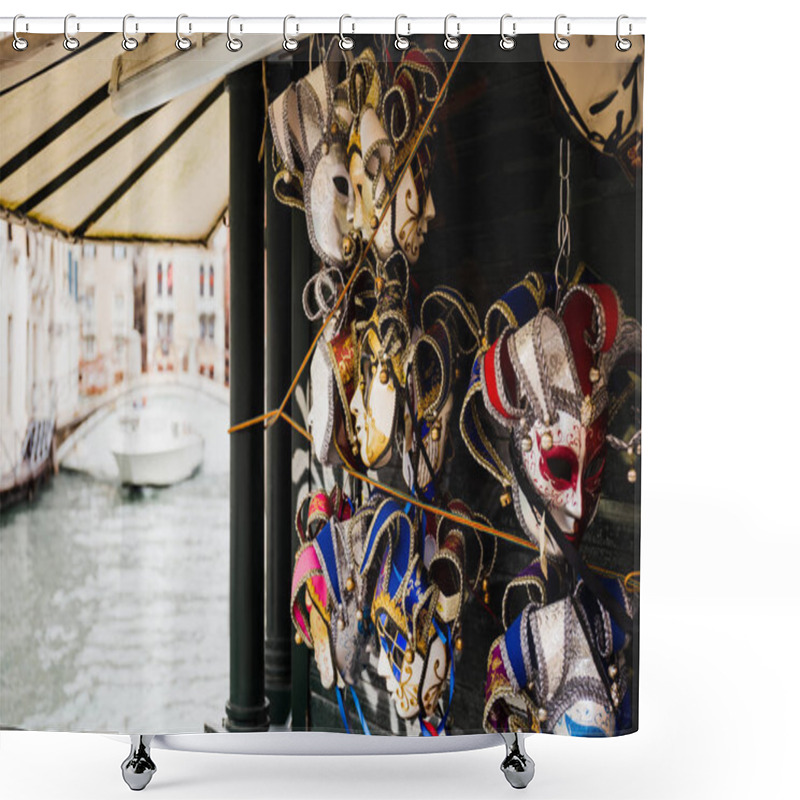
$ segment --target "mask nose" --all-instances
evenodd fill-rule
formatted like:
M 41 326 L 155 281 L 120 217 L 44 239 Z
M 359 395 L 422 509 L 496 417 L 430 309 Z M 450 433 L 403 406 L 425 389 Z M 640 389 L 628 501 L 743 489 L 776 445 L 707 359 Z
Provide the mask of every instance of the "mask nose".
M 354 416 L 362 415 L 364 410 L 364 406 L 362 392 L 360 385 L 358 385 L 350 402 L 349 409 Z
M 389 659 L 382 645 L 380 645 L 380 651 L 377 671 L 379 676 L 386 682 L 386 687 L 389 693 L 394 692 L 397 687 L 397 683 L 394 677 Z
M 434 219 L 436 215 L 436 210 L 433 198 L 433 194 L 430 190 L 426 200 L 421 226 L 427 232 L 428 222 Z

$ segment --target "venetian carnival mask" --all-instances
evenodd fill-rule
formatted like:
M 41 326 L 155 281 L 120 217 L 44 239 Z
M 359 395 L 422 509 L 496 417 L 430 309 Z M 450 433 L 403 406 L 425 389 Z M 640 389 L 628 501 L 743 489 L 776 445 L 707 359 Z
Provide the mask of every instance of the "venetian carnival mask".
M 496 341 L 476 360 L 473 383 L 461 416 L 471 453 L 507 486 L 521 524 L 530 538 L 539 541 L 542 554 L 555 547 L 547 534 L 545 514 L 552 520 L 569 541 L 577 547 L 597 508 L 605 459 L 610 376 L 622 354 L 640 351 L 640 327 L 636 321 L 623 315 L 617 295 L 607 285 L 578 285 L 567 291 L 557 313 L 549 308 L 540 308 L 531 319 L 515 329 L 512 325 L 502 330 Z M 511 469 L 501 461 L 496 449 L 486 442 L 486 433 L 469 398 L 480 390 L 485 408 L 499 425 L 510 432 Z
M 312 437 L 314 453 L 321 464 L 331 466 L 343 463 L 358 468 L 358 445 L 353 417 L 350 411 L 350 403 L 353 398 L 356 361 L 356 345 L 352 326 L 344 326 L 342 330 L 330 339 L 321 338 L 315 348 L 310 367 L 311 394 L 308 425 Z
M 362 461 L 367 467 L 378 468 L 385 466 L 392 457 L 395 437 L 403 399 L 411 337 L 404 284 L 406 279 L 381 278 L 376 281 L 378 298 L 376 307 L 360 338 L 358 348 L 358 380 L 350 404 Z M 398 255 L 399 260 L 405 265 L 405 260 Z
M 406 719 L 418 716 L 429 717 L 435 712 L 450 665 L 444 623 L 436 617 L 439 589 L 430 582 L 415 545 L 416 532 L 410 519 L 392 499 L 385 501 L 375 513 L 366 551 L 370 564 L 382 553 L 371 609 L 371 617 L 377 632 L 379 647 L 378 673 L 383 677 L 399 716 Z
M 406 449 L 410 456 L 405 466 L 407 484 L 428 498 L 432 496 L 430 489 L 435 478 L 441 469 L 448 451 L 450 421 L 454 405 L 453 393 L 462 358 L 475 352 L 480 336 L 478 318 L 474 306 L 466 302 L 459 292 L 447 286 L 437 286 L 427 295 L 421 307 L 420 318 L 425 332 L 415 340 L 411 356 L 407 389 L 408 399 L 405 417 Z
M 275 144 L 276 176 L 273 188 L 277 198 L 285 204 L 300 208 L 305 212 L 310 243 L 325 264 L 337 267 L 350 265 L 355 249 L 351 222 L 354 197 L 346 160 L 347 130 L 351 121 L 346 105 L 336 101 L 336 94 L 345 90 L 341 85 L 342 71 L 346 66 L 347 55 L 336 55 L 338 48 L 330 49 L 324 62 L 302 79 L 292 84 L 269 105 L 269 118 Z
M 426 718 L 434 713 L 447 676 L 448 664 L 447 650 L 443 642 L 437 638 L 431 642 L 427 655 L 397 646 L 397 636 L 403 637 L 385 612 L 381 618 L 386 624 L 378 623 L 378 634 L 381 647 L 377 671 L 385 682 L 387 691 L 391 694 L 398 716 L 407 719 L 415 718 L 421 713 Z
M 605 452 L 605 428 L 604 403 L 592 399 L 593 385 L 582 386 L 575 365 L 569 336 L 561 318 L 546 308 L 518 331 L 497 341 L 500 352 L 491 353 L 501 361 L 512 365 L 517 400 L 522 413 L 513 429 L 513 445 L 521 462 L 522 479 L 528 482 L 553 520 L 570 541 L 577 542 L 596 512 Z M 540 523 L 523 490 L 515 493 L 515 504 L 526 530 L 537 531 Z
M 308 499 L 308 523 L 301 524 L 302 507 L 298 515 L 298 531 L 302 544 L 296 556 L 292 585 L 292 617 L 297 633 L 297 644 L 303 643 L 312 648 L 323 688 L 355 684 L 365 659 L 368 631 L 364 624 L 365 589 L 359 570 L 364 540 L 373 509 L 368 503 L 353 514 L 352 505 L 337 486 L 330 494 L 320 492 Z
M 350 90 L 351 108 L 355 117 L 348 145 L 348 161 L 354 196 L 352 223 L 366 241 L 374 236 L 373 245 L 380 259 L 386 259 L 399 247 L 412 265 L 416 262 L 429 225 L 436 212 L 430 188 L 430 175 L 433 158 L 431 134 L 427 131 L 408 166 L 403 170 L 425 122 L 423 113 L 428 110 L 438 91 L 441 65 L 433 51 L 414 50 L 406 53 L 395 73 L 393 85 L 381 96 L 380 82 L 372 51 L 365 51 L 357 60 L 351 73 Z
M 493 642 L 488 659 L 485 691 L 484 728 L 488 731 L 536 731 L 587 736 L 608 736 L 630 727 L 630 698 L 628 694 L 628 674 L 625 650 L 628 640 L 605 608 L 580 580 L 573 590 L 567 587 L 565 576 L 555 567 L 547 577 L 538 561 L 534 562 L 506 586 L 503 602 L 504 634 Z M 606 587 L 629 615 L 633 613 L 635 601 L 617 579 L 606 579 Z M 523 602 L 521 606 L 513 601 L 515 597 Z

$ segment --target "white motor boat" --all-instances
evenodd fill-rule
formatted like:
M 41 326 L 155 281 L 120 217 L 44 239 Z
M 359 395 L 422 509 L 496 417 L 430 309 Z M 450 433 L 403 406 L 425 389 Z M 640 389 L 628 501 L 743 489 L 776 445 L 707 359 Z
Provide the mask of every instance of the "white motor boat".
M 141 413 L 134 413 L 120 418 L 120 434 L 118 442 L 112 448 L 122 483 L 138 486 L 168 486 L 185 480 L 193 475 L 203 461 L 204 439 L 186 423 Z

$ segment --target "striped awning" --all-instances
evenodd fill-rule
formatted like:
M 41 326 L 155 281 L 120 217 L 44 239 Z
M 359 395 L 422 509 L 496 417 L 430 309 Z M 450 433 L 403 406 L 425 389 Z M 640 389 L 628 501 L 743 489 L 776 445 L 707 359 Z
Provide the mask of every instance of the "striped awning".
M 10 218 L 27 219 L 74 239 L 163 242 L 201 244 L 208 242 L 223 217 L 228 204 L 228 100 L 221 78 L 194 86 L 173 99 L 130 119 L 117 115 L 110 100 L 124 70 L 146 70 L 158 41 L 143 42 L 137 50 L 122 54 L 119 34 L 81 35 L 81 46 L 71 53 L 63 48 L 61 35 L 28 35 L 29 47 L 20 53 L 12 49 L 10 36 L 0 41 L 0 213 Z M 174 53 L 174 35 L 168 41 Z

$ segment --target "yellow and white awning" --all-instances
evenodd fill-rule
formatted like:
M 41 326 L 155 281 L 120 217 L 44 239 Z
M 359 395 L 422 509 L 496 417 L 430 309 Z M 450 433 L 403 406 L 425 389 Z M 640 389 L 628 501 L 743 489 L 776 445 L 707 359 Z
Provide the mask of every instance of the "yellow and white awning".
M 150 79 L 146 74 L 168 45 L 175 54 L 174 38 L 161 33 L 148 38 L 134 51 L 122 54 L 119 34 L 82 35 L 80 48 L 70 53 L 62 47 L 62 35 L 29 35 L 29 48 L 19 53 L 11 47 L 11 36 L 0 40 L 0 212 L 9 218 L 28 219 L 74 239 L 165 242 L 195 244 L 207 243 L 227 209 L 229 184 L 228 101 L 220 74 L 206 81 L 203 70 L 186 91 L 164 93 L 174 98 L 127 119 L 113 108 L 112 97 L 126 74 L 134 73 L 155 83 L 165 78 L 154 69 Z

